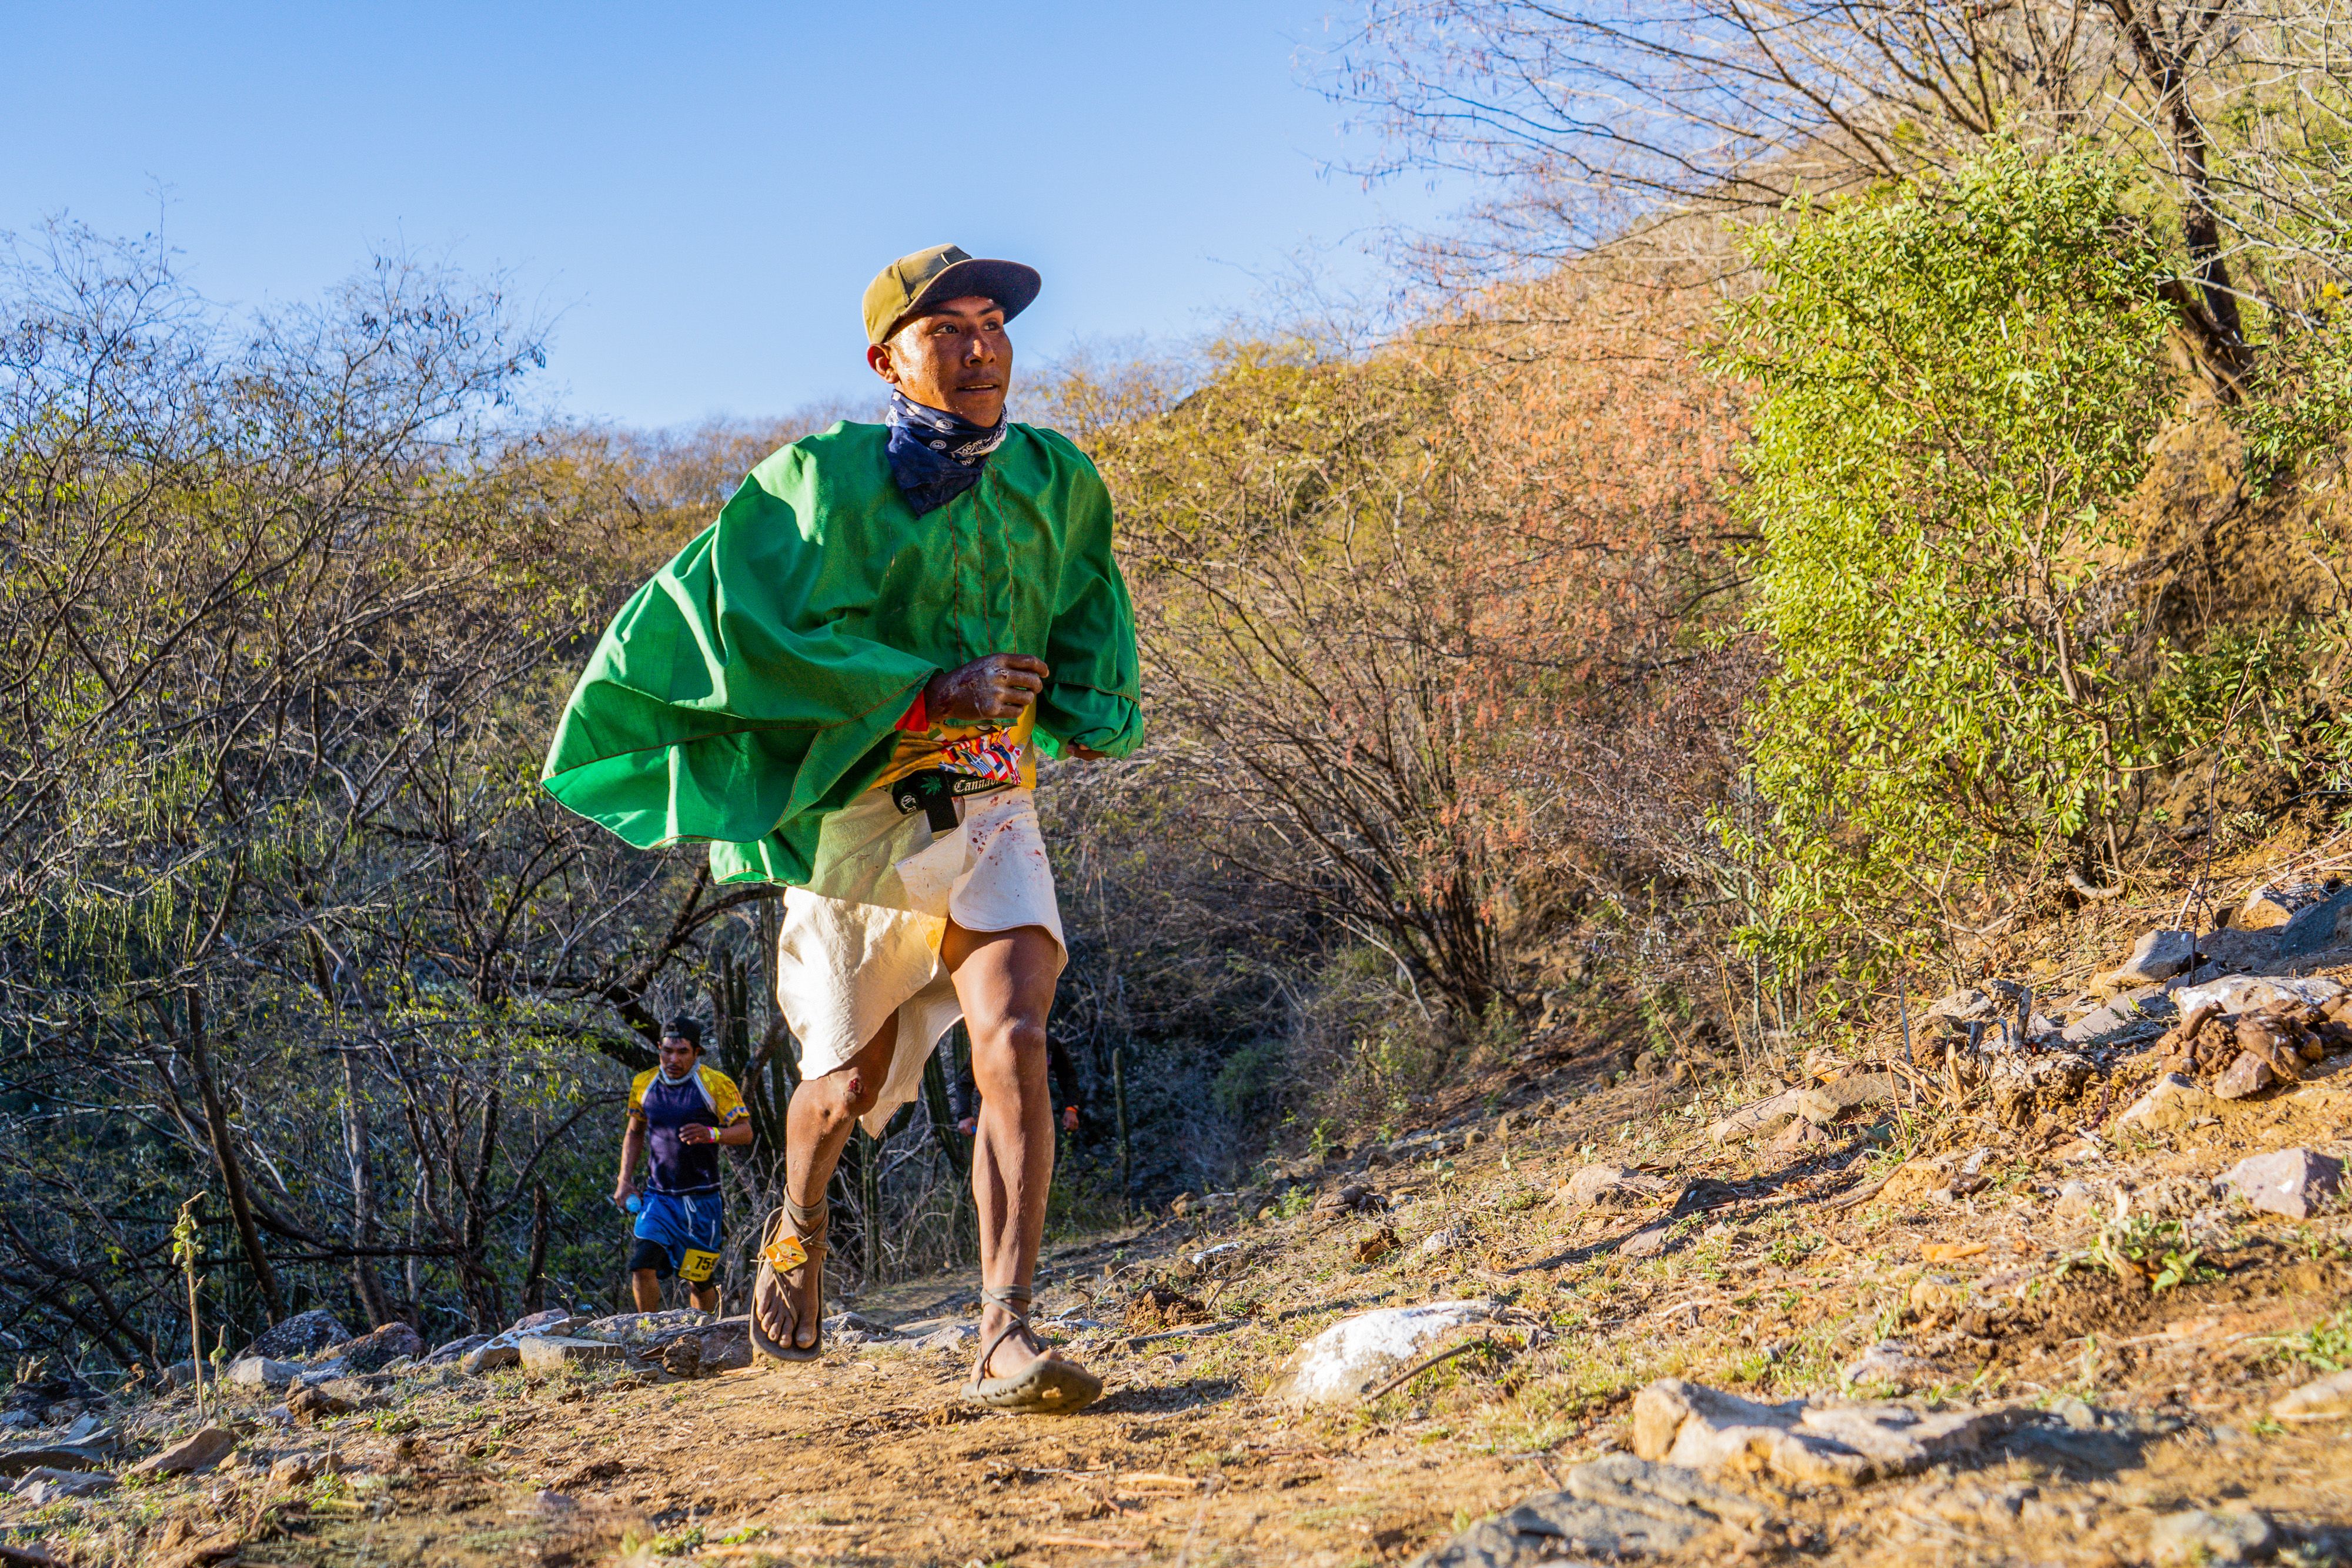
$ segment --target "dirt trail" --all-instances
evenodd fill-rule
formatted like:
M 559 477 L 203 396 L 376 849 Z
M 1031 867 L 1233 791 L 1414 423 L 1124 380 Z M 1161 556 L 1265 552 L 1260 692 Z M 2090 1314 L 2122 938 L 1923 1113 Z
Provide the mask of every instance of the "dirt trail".
M 2263 1510 L 2288 1562 L 2352 1561 L 2352 1422 L 2278 1423 L 2267 1412 L 2281 1393 L 2352 1358 L 2352 1218 L 2340 1204 L 2302 1222 L 2216 1203 L 2209 1179 L 2245 1155 L 2294 1143 L 2352 1153 L 2352 1055 L 2333 1056 L 2292 1089 L 2220 1107 L 2184 1128 L 2132 1132 L 2115 1119 L 2151 1071 L 2144 1040 L 2039 1099 L 1978 1093 L 1938 1103 L 1930 1085 L 1774 1136 L 1710 1142 L 1709 1122 L 1781 1082 L 1615 1082 L 1603 1054 L 1530 1056 L 1475 1098 L 1428 1109 L 1431 1132 L 1293 1166 L 1234 1199 L 1049 1253 L 1038 1308 L 1110 1385 L 1099 1405 L 1072 1418 L 985 1416 L 957 1402 L 971 1350 L 839 1343 L 821 1364 L 678 1381 L 611 1370 L 402 1382 L 375 1407 L 308 1429 L 276 1420 L 259 1395 L 240 1411 L 241 1465 L 190 1479 L 46 1504 L 0 1503 L 12 1539 L 74 1562 L 412 1564 L 656 1563 L 1360 1564 L 1404 1563 L 1633 1438 L 1632 1399 L 1655 1378 L 1676 1375 L 1764 1401 L 1839 1393 L 1843 1368 L 1888 1341 L 1920 1406 L 2011 1401 L 2032 1419 L 1967 1458 L 1859 1487 L 1793 1488 L 1765 1474 L 1729 1476 L 1777 1520 L 1736 1545 L 1757 1561 L 2146 1563 L 2155 1520 L 2187 1507 Z M 1427 1347 L 1473 1346 L 1376 1396 L 1301 1410 L 1275 1397 L 1276 1371 L 1299 1343 L 1353 1312 L 1465 1297 L 1495 1303 L 1496 1315 Z M 877 1322 L 960 1318 L 972 1305 L 968 1280 L 908 1283 L 854 1303 Z M 1559 1193 L 1571 1173 L 1606 1160 L 1631 1171 L 1632 1207 L 1580 1207 Z M 340 1473 L 295 1488 L 268 1479 L 272 1458 L 332 1450 Z M 152 1405 L 137 1420 L 152 1438 L 191 1421 L 184 1403 Z

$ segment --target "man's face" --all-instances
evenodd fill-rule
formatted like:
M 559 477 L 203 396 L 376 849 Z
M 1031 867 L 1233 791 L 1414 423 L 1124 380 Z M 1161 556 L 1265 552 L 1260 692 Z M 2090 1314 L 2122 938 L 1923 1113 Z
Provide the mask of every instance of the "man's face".
M 975 424 L 993 425 L 1002 419 L 1009 389 L 1013 355 L 1003 312 L 992 299 L 973 295 L 948 300 L 902 324 L 887 340 L 868 350 L 869 366 L 917 403 L 950 412 Z
M 681 1038 L 666 1035 L 659 1043 L 658 1050 L 662 1070 L 672 1078 L 682 1076 L 695 1065 L 698 1056 L 698 1047 Z

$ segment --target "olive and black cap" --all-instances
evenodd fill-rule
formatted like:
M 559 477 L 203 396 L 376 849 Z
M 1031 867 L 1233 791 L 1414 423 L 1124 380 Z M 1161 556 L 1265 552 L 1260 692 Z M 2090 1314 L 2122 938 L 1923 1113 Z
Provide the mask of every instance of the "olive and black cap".
M 663 1038 L 683 1040 L 699 1051 L 702 1046 L 702 1027 L 698 1020 L 690 1017 L 679 1017 L 670 1020 L 663 1027 Z
M 983 296 L 994 301 L 1008 321 L 1030 305 L 1043 287 L 1041 275 L 1034 268 L 1010 260 L 973 258 L 959 246 L 940 245 L 917 251 L 887 266 L 869 285 L 864 296 L 863 315 L 870 344 L 882 344 L 906 319 L 943 300 L 968 296 Z

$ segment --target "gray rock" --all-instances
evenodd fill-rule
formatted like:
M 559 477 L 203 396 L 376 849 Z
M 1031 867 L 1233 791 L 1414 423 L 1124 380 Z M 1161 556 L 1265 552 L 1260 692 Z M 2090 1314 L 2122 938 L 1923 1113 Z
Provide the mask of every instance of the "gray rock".
M 615 1342 L 536 1333 L 523 1336 L 518 1348 L 525 1370 L 543 1376 L 571 1367 L 620 1363 L 623 1357 L 623 1347 Z
M 2252 1207 L 2299 1220 L 2308 1218 L 2318 1207 L 2339 1193 L 2345 1171 L 2344 1163 L 2299 1145 L 2246 1158 L 2219 1177 L 2222 1186 L 2238 1193 Z
M 2065 1044 L 2079 1044 L 2101 1040 L 2150 1024 L 2153 1020 L 2173 1015 L 2177 1010 L 2158 987 L 2144 987 L 2118 996 L 2074 1021 L 2059 1032 Z
M 107 1448 L 92 1445 L 63 1444 L 37 1444 L 0 1449 L 0 1476 L 18 1476 L 40 1468 L 80 1469 L 100 1468 L 107 1462 Z
M 1669 1237 L 1669 1224 L 1662 1221 L 1645 1227 L 1636 1231 L 1621 1242 L 1616 1249 L 1619 1256 L 1634 1259 L 1645 1259 L 1658 1256 L 1665 1250 Z
M 258 1356 L 266 1359 L 289 1360 L 309 1356 L 352 1339 L 352 1334 L 332 1314 L 320 1309 L 295 1314 L 261 1333 L 235 1358 Z
M 2347 1369 L 2303 1385 L 2272 1404 L 2271 1414 L 2281 1421 L 2316 1421 L 2352 1417 L 2352 1369 Z
M 2158 928 L 2144 933 L 2125 962 L 2108 974 L 2118 990 L 2162 981 L 2188 971 L 2195 955 L 2195 936 L 2189 932 Z
M 521 1359 L 518 1338 L 512 1341 L 503 1334 L 493 1338 L 466 1354 L 458 1364 L 465 1374 L 477 1375 L 519 1364 Z
M 520 1364 L 520 1343 L 529 1333 L 562 1335 L 592 1327 L 597 1321 L 560 1309 L 552 1309 L 523 1318 L 517 1324 L 464 1352 L 457 1364 L 465 1374 L 474 1376 Z M 600 1320 L 607 1323 L 626 1321 L 623 1318 Z M 641 1314 L 627 1314 L 630 1319 Z
M 1973 988 L 1964 988 L 1948 995 L 1930 1006 L 1921 1016 L 1922 1025 L 1941 1030 L 1946 1034 L 1964 1037 L 1970 1023 L 1990 1024 L 1997 1017 L 2000 1009 L 1996 999 L 1982 990 Z
M 2280 932 L 2274 957 L 2281 961 L 2305 957 L 2336 945 L 2346 916 L 2352 914 L 2352 887 L 2348 887 L 2294 914 Z
M 644 1362 L 657 1362 L 677 1375 L 681 1367 L 669 1364 L 673 1358 L 692 1368 L 691 1375 L 705 1375 L 748 1367 L 752 1364 L 748 1314 L 721 1320 L 674 1326 L 655 1336 L 623 1345 L 626 1357 Z M 869 1339 L 896 1341 L 898 1336 L 887 1329 L 870 1336 L 852 1328 L 839 1334 L 839 1343 L 848 1344 Z M 854 1313 L 843 1313 L 826 1321 L 827 1343 L 835 1343 L 837 1322 L 845 1318 L 871 1323 Z M 692 1345 L 691 1352 L 680 1350 L 681 1345 Z
M 291 1455 L 278 1458 L 268 1467 L 268 1477 L 272 1485 L 291 1490 L 309 1485 L 319 1474 L 319 1466 L 309 1455 Z
M 429 1366 L 460 1363 L 474 1350 L 489 1343 L 491 1336 L 479 1334 L 467 1336 L 435 1348 L 424 1357 L 423 1364 Z
M 1800 1090 L 1789 1090 L 1738 1108 L 1710 1124 L 1707 1134 L 1712 1143 L 1724 1144 L 1773 1132 L 1800 1117 Z
M 2297 913 L 2310 906 L 2322 895 L 2315 883 L 2271 884 L 2266 883 L 2252 889 L 2227 924 L 2234 930 L 2262 930 L 2285 926 Z
M 1830 1125 L 1853 1111 L 1874 1105 L 1891 1103 L 1900 1095 L 1900 1085 L 1893 1073 L 1878 1072 L 1850 1073 L 1823 1084 L 1793 1092 L 1793 1108 L 1803 1119 L 1819 1125 Z
M 412 1326 L 397 1321 L 386 1323 L 369 1333 L 331 1347 L 331 1354 L 343 1362 L 349 1373 L 362 1374 L 376 1372 L 397 1360 L 421 1357 L 426 1350 L 420 1335 Z
M 1650 1207 L 1668 1190 L 1666 1182 L 1629 1167 L 1604 1163 L 1582 1166 L 1563 1184 L 1555 1196 L 1555 1200 L 1567 1207 L 1634 1208 Z
M 2158 1131 L 2178 1130 L 2211 1115 L 2214 1101 L 2191 1081 L 2179 1072 L 2166 1072 L 2137 1100 L 2117 1118 L 2118 1125 Z
M 118 1434 L 113 1428 L 107 1427 L 99 1416 L 86 1413 L 74 1420 L 65 1435 L 65 1441 L 70 1445 L 83 1445 L 99 1448 L 112 1447 L 118 1440 Z
M 1720 1532 L 1727 1538 L 1770 1520 L 1770 1511 L 1745 1497 L 1711 1484 L 1690 1470 L 1652 1463 L 1626 1455 L 1612 1455 L 1570 1470 L 1564 1490 L 1531 1496 L 1498 1518 L 1473 1526 L 1416 1560 L 1415 1568 L 1518 1568 L 1581 1554 L 1606 1559 L 1684 1552 Z
M 235 1448 L 235 1437 L 228 1430 L 218 1427 L 207 1427 L 132 1467 L 129 1473 L 141 1476 L 175 1476 L 197 1474 L 214 1468 Z
M 324 1385 L 297 1384 L 286 1399 L 285 1409 L 295 1421 L 307 1426 L 321 1420 L 351 1413 L 358 1406 L 356 1401 Z
M 1769 1406 L 1670 1377 L 1649 1385 L 1636 1397 L 1633 1408 L 1633 1447 L 1639 1456 L 1709 1473 L 1765 1469 L 1790 1484 L 1856 1486 L 1882 1477 L 1911 1473 L 1972 1451 L 2016 1425 L 2020 1412 L 2011 1406 L 1954 1407 L 1930 1412 L 1889 1403 L 1820 1406 L 1799 1400 Z
M 2242 1051 L 2215 1081 L 2211 1092 L 2214 1097 L 2222 1100 L 2239 1100 L 2248 1098 L 2272 1086 L 2278 1081 L 2268 1061 L 2253 1051 Z
M 2250 1563 L 2267 1559 L 2276 1543 L 2271 1522 L 2262 1513 L 2248 1510 L 2205 1511 L 2194 1510 L 2162 1516 L 2150 1527 L 2149 1548 L 2154 1563 L 2160 1565 Z
M 114 1477 L 102 1472 L 62 1469 L 42 1467 L 28 1470 L 12 1488 L 14 1497 L 34 1507 L 65 1499 L 95 1496 L 112 1490 L 118 1484 Z
M 663 1311 L 616 1314 L 570 1326 L 537 1331 L 626 1345 L 633 1349 L 661 1343 L 678 1331 L 709 1327 L 714 1321 L 709 1314 L 691 1309 L 675 1309 Z
M 294 1364 L 257 1356 L 248 1356 L 228 1365 L 226 1381 L 235 1385 L 273 1389 L 285 1387 L 304 1369 Z

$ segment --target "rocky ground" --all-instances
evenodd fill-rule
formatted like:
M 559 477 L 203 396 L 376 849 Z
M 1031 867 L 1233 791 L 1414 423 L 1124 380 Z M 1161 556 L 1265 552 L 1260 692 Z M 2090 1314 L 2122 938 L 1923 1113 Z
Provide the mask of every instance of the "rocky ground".
M 2336 1186 L 2352 1144 L 2352 1033 L 2330 1011 L 2352 957 L 2335 932 L 2352 891 L 2259 888 L 2239 929 L 2192 946 L 2115 909 L 2016 947 L 2007 970 L 1927 1009 L 1771 1056 L 1639 1061 L 1564 1029 L 1419 1120 L 1279 1167 L 1242 1193 L 1199 1195 L 1129 1230 L 1052 1249 L 1038 1307 L 1110 1391 L 1075 1418 L 982 1415 L 956 1399 L 973 1351 L 970 1281 L 927 1281 L 869 1295 L 837 1321 L 822 1364 L 751 1372 L 732 1327 L 565 1318 L 441 1359 L 314 1345 L 253 1367 L 201 1418 L 184 1389 L 151 1398 L 20 1388 L 0 1561 L 169 1564 L 601 1563 L 1515 1564 L 1553 1561 L 2110 1563 L 2352 1560 L 2352 1213 Z

